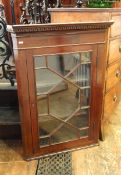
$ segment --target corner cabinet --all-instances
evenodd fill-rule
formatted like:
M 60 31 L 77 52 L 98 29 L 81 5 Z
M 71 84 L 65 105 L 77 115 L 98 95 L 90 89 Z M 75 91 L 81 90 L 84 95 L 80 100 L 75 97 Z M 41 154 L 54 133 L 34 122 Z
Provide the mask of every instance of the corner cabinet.
M 18 88 L 18 93 L 21 119 L 22 135 L 24 151 L 24 155 L 27 159 L 55 153 L 84 147 L 85 146 L 94 145 L 98 143 L 100 125 L 103 97 L 104 75 L 104 67 L 106 64 L 106 46 L 107 48 L 106 37 L 108 32 L 108 28 L 113 22 L 103 22 L 97 23 L 78 23 L 62 24 L 22 25 L 8 26 L 12 36 L 15 60 L 16 64 L 16 69 Z

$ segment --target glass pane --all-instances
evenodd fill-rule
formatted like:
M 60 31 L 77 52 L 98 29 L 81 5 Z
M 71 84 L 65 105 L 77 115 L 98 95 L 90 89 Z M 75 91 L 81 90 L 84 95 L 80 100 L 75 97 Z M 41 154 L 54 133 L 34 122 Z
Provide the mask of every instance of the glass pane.
M 90 88 L 85 89 L 81 90 L 80 99 L 81 103 L 80 101 L 81 107 L 86 106 L 90 106 Z
M 83 137 L 87 137 L 89 135 L 88 130 L 89 129 L 83 129 L 85 130 L 81 130 L 80 133 L 80 138 Z
M 52 131 L 53 133 L 53 130 L 57 128 L 60 124 L 60 121 L 56 119 L 51 116 L 43 116 L 39 117 L 39 129 L 40 137 L 43 136 L 51 134 Z
M 91 53 L 89 52 L 82 52 L 81 55 L 81 62 L 91 62 Z
M 40 141 L 40 145 L 41 147 L 48 146 L 50 142 L 50 139 L 47 137 L 43 138 L 41 138 Z
M 56 55 L 48 56 L 48 66 L 52 69 L 54 70 L 60 74 L 62 74 L 64 76 L 68 74 L 72 69 L 80 63 L 80 53 L 72 53 L 74 54 L 70 54 Z
M 76 116 L 74 116 L 70 119 L 69 119 L 68 123 L 69 123 L 77 127 L 77 128 L 81 128 L 80 129 L 85 127 L 89 127 L 89 110 L 87 109 L 83 110 L 79 110 L 75 115 Z
M 90 85 L 91 75 L 91 53 L 87 52 L 83 52 L 81 53 L 72 53 L 60 55 L 50 55 L 43 57 L 39 56 L 35 58 L 35 72 L 36 80 L 37 98 L 38 120 L 39 126 L 40 146 L 45 146 L 58 143 L 65 142 L 72 140 L 76 140 L 82 137 L 88 136 L 89 122 L 90 97 L 91 83 Z
M 47 69 L 39 69 L 35 71 L 36 75 L 36 79 L 37 93 L 48 93 L 49 90 L 63 79 L 57 75 L 49 70 Z
M 65 90 L 63 86 L 63 88 L 63 89 L 55 93 L 54 92 L 54 88 L 53 91 L 49 94 L 50 96 L 50 113 L 55 116 L 59 117 L 60 119 L 65 120 L 71 115 L 75 115 L 74 114 L 78 109 L 80 107 L 79 103 L 79 99 L 76 96 L 76 94 L 78 90 L 79 89 L 72 84 L 65 82 Z M 63 84 L 59 84 L 57 87 L 57 88 L 62 87 L 64 83 L 64 82 L 63 80 Z
M 72 82 L 81 87 L 86 86 L 90 86 L 90 73 L 91 67 L 90 69 L 91 65 L 86 63 L 87 64 L 82 64 L 79 66 L 67 76 L 67 79 Z
M 43 56 L 38 56 L 34 57 L 35 59 L 35 68 L 42 67 L 46 67 L 46 58 Z
M 79 131 L 73 128 L 68 126 L 69 125 L 64 124 L 61 128 L 60 126 L 60 130 L 59 128 L 55 133 L 54 132 L 51 138 L 51 142 L 52 144 L 57 143 L 59 143 L 73 140 L 77 140 L 80 136 L 79 135 Z
M 41 115 L 48 114 L 48 107 L 49 109 L 48 104 L 48 96 L 46 95 L 40 95 L 38 96 L 37 97 L 37 102 L 38 112 L 39 116 L 41 113 Z

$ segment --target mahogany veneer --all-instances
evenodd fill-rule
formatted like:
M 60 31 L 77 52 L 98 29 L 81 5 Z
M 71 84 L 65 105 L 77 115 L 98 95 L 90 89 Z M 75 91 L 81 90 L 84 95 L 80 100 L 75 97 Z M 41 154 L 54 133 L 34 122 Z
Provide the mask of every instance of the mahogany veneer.
M 66 151 L 71 149 L 75 149 L 91 145 L 98 144 L 100 123 L 101 119 L 103 99 L 104 79 L 105 76 L 104 67 L 106 67 L 106 57 L 107 39 L 108 29 L 113 22 L 106 22 L 102 21 L 104 22 L 61 24 L 32 25 L 20 25 L 10 26 L 9 30 L 12 36 L 14 53 L 16 66 L 16 72 L 18 87 L 18 93 L 20 109 L 22 133 L 23 144 L 24 150 L 24 154 L 25 158 L 33 158 L 62 151 Z M 48 64 L 50 64 L 52 59 L 57 58 L 60 54 L 61 67 L 63 64 L 63 56 L 68 55 L 75 55 L 72 59 L 78 58 L 81 53 L 81 57 L 79 61 L 80 66 L 89 65 L 85 67 L 88 70 L 82 75 L 86 76 L 90 66 L 90 71 L 91 71 L 89 75 L 90 79 L 88 86 L 80 87 L 82 90 L 77 90 L 73 98 L 73 88 L 71 88 L 71 94 L 63 101 L 64 103 L 70 98 L 75 100 L 80 99 L 78 103 L 81 111 L 80 115 L 85 116 L 85 109 L 89 110 L 87 117 L 89 118 L 87 127 L 82 127 L 81 130 L 74 125 L 76 124 L 69 124 L 70 120 L 63 120 L 60 112 L 60 118 L 56 116 L 57 121 L 62 123 L 55 129 L 52 132 L 48 133 L 53 125 L 48 123 L 48 125 L 44 125 L 43 120 L 48 122 L 52 123 L 52 119 L 56 119 L 51 116 L 51 120 L 44 120 L 46 116 L 39 113 L 38 104 L 42 111 L 42 104 L 39 105 L 38 100 L 46 100 L 46 94 L 41 97 L 42 93 L 37 92 L 42 89 L 36 87 L 41 85 L 45 80 L 49 83 L 52 79 L 52 76 L 48 82 L 46 77 L 44 81 L 43 79 L 37 85 L 37 75 L 36 71 L 43 69 L 48 69 L 52 71 L 60 77 L 63 78 L 64 82 L 69 84 L 66 88 L 61 91 L 57 88 L 55 92 L 48 94 L 49 101 L 47 102 L 47 106 L 51 105 L 53 101 L 49 102 L 52 97 L 57 97 L 61 93 L 66 93 L 72 85 L 72 83 L 75 88 L 75 79 L 74 82 L 71 75 L 68 81 L 67 75 L 65 76 L 51 69 Z M 67 141 L 59 141 L 60 135 L 64 130 L 60 130 L 57 138 L 57 132 L 53 139 L 51 135 L 63 127 L 63 123 L 66 125 L 70 126 L 69 134 L 66 135 L 68 137 L 70 134 L 70 142 L 67 138 Z M 79 92 L 83 93 L 83 89 L 87 89 L 91 89 L 89 99 L 85 102 L 86 99 Z M 41 62 L 36 65 L 35 62 L 38 57 L 40 61 L 44 56 L 45 62 L 45 67 L 37 65 Z M 73 139 L 74 128 L 79 131 L 84 131 L 81 136 L 76 136 L 77 138 Z M 62 95 L 58 98 L 58 102 L 61 108 L 65 109 L 65 108 L 60 101 L 61 100 L 66 98 Z M 46 145 L 41 145 L 46 142 L 40 143 L 45 138 L 49 138 L 49 144 L 47 141 Z M 53 108 L 48 107 L 48 113 L 52 116 L 53 111 L 49 112 Z M 66 68 L 62 67 L 66 72 L 69 70 L 68 63 Z M 70 75 L 75 70 L 78 65 L 70 71 Z M 72 104 L 70 100 L 66 105 L 67 109 L 69 104 Z M 74 120 L 75 120 L 79 113 L 75 114 Z M 65 139 L 65 135 L 62 136 L 61 140 Z M 70 59 L 69 64 L 71 61 L 71 57 L 67 57 Z M 83 105 L 88 102 L 88 105 Z M 80 80 L 84 81 L 82 77 Z M 38 75 L 41 76 L 42 73 Z M 36 68 L 36 66 L 40 66 Z M 59 86 L 60 88 L 63 86 Z

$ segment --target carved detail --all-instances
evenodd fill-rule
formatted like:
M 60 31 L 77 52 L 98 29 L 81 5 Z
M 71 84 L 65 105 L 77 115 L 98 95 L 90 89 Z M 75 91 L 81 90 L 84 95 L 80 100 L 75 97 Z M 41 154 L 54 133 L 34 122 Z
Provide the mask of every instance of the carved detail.
M 111 20 L 111 22 L 91 23 L 82 23 L 60 24 L 44 24 L 38 25 L 40 24 L 36 25 L 19 25 L 13 26 L 13 28 L 11 32 L 18 33 L 22 33 L 39 32 L 47 32 L 56 31 L 75 30 L 84 31 L 95 30 L 99 30 L 106 29 L 113 23 Z
M 20 23 L 25 24 L 31 24 L 29 23 L 33 24 L 42 23 L 46 23 L 50 22 L 50 18 L 49 14 L 47 10 L 49 3 L 48 5 L 48 0 L 26 0 L 26 2 L 25 3 L 20 5 L 20 6 L 22 13 L 21 17 L 20 18 Z

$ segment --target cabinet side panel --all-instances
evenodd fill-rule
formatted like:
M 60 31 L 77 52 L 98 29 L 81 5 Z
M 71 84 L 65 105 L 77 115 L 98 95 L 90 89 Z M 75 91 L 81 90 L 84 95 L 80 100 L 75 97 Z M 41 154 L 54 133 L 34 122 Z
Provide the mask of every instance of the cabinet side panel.
M 31 129 L 31 123 L 30 114 L 29 107 L 30 109 L 29 100 L 28 83 L 27 71 L 26 62 L 26 52 L 24 51 L 19 51 L 19 54 L 15 56 L 16 64 L 16 74 L 18 90 L 18 94 L 20 110 L 21 123 L 22 131 L 22 137 L 24 149 L 25 156 L 30 155 L 31 155 L 32 151 L 32 146 Z

